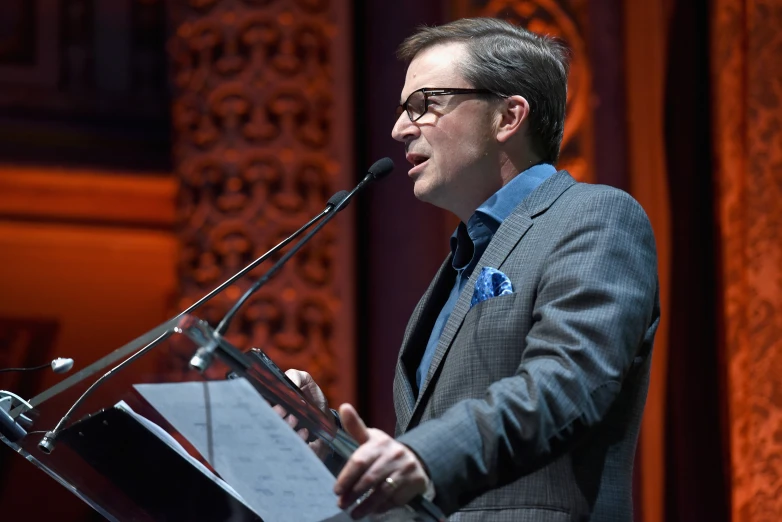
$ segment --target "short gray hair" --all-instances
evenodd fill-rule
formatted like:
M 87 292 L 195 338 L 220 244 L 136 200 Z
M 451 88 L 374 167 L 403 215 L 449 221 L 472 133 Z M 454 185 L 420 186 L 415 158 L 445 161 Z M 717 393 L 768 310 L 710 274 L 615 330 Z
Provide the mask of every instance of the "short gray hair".
M 486 89 L 502 96 L 522 95 L 530 105 L 530 126 L 533 150 L 540 155 L 542 160 L 553 164 L 557 162 L 564 131 L 565 112 L 567 95 L 568 51 L 562 43 L 550 37 L 538 35 L 503 20 L 491 18 L 468 18 L 433 27 L 423 26 L 401 43 L 396 56 L 409 64 L 420 51 L 439 44 L 456 43 L 465 43 L 470 60 L 459 65 L 462 74 L 475 88 Z

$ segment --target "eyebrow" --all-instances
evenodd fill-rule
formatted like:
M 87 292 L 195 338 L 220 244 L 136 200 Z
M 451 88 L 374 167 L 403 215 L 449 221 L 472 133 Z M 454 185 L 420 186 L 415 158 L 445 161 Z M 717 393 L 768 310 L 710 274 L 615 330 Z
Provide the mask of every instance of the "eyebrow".
M 401 105 L 409 98 L 410 94 L 419 90 L 421 90 L 421 88 L 419 88 L 411 91 L 405 96 L 399 95 L 401 96 L 400 99 L 399 105 Z

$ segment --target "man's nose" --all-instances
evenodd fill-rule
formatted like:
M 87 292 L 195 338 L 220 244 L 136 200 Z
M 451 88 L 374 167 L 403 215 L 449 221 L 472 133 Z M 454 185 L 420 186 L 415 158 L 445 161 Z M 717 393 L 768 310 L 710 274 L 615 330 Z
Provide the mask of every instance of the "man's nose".
M 406 112 L 403 112 L 397 119 L 392 129 L 392 138 L 398 141 L 403 142 L 409 141 L 411 139 L 416 137 L 420 131 L 417 125 L 412 122 Z

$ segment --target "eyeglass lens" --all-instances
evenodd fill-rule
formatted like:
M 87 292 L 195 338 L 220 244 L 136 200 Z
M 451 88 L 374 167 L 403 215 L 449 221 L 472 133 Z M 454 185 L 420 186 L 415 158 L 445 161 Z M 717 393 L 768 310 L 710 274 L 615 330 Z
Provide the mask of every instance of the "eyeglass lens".
M 426 111 L 426 99 L 423 91 L 414 91 L 409 97 L 406 104 L 407 106 L 407 111 L 412 121 L 419 119 Z
M 398 119 L 405 110 L 412 121 L 415 121 L 421 117 L 426 111 L 426 97 L 422 91 L 414 91 L 408 98 L 405 103 L 397 107 L 396 118 Z

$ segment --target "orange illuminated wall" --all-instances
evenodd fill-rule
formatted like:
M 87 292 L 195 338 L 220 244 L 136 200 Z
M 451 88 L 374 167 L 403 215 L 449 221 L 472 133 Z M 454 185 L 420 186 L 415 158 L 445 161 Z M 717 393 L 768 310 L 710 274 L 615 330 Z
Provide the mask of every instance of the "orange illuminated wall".
M 2 253 L 0 276 L 0 317 L 50 321 L 57 325 L 57 333 L 48 353 L 40 355 L 42 363 L 55 356 L 72 356 L 83 367 L 165 319 L 176 291 L 175 266 L 178 249 L 176 237 L 169 230 L 173 222 L 176 184 L 173 178 L 126 175 L 122 174 L 5 166 L 0 168 L 0 249 Z
M 59 356 L 74 357 L 76 369 L 82 368 L 166 319 L 176 295 L 177 238 L 172 231 L 177 183 L 171 176 L 139 175 L 125 172 L 5 166 L 0 166 L 0 354 L 0 367 L 41 365 Z M 69 492 L 8 450 L 0 454 L 0 503 L 6 513 L 18 513 L 35 521 L 49 517 L 52 502 L 62 506 L 62 520 L 81 520 L 90 509 Z M 14 390 L 28 399 L 62 379 L 58 375 L 48 372 L 32 374 L 3 374 L 0 388 Z

